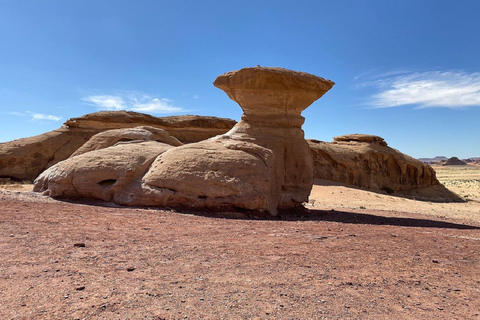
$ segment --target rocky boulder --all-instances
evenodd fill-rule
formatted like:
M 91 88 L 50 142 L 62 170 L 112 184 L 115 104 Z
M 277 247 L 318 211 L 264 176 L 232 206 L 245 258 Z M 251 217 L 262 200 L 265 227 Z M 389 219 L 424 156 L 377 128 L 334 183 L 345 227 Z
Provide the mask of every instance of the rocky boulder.
M 175 138 L 170 136 L 168 132 L 164 130 L 147 126 L 139 126 L 141 127 L 108 130 L 95 135 L 91 138 L 81 147 L 74 152 L 70 157 L 72 157 L 92 151 L 106 148 L 114 145 L 118 143 L 132 142 L 153 141 L 162 142 L 172 146 L 179 146 L 183 144 Z
M 0 177 L 10 178 L 14 180 L 25 180 L 32 181 L 42 172 L 47 168 L 67 158 L 86 142 L 88 141 L 95 132 L 73 129 L 66 127 L 62 127 L 56 130 L 32 137 L 25 138 L 3 143 L 0 144 Z
M 313 140 L 308 140 L 314 163 L 314 178 L 330 180 L 368 190 L 381 191 L 391 194 L 405 196 L 423 200 L 438 201 L 460 201 L 460 198 L 444 187 L 436 178 L 435 171 L 429 166 L 388 146 L 384 139 L 378 136 L 359 134 L 351 134 L 337 137 L 330 143 Z
M 307 201 L 313 184 L 313 167 L 311 155 L 301 127 L 304 121 L 301 112 L 331 88 L 335 83 L 309 74 L 278 68 L 268 68 L 256 67 L 230 72 L 218 77 L 214 84 L 240 105 L 244 112 L 241 121 L 226 133 L 203 141 L 173 148 L 164 143 L 156 142 L 126 143 L 77 155 L 52 167 L 40 175 L 35 182 L 35 190 L 52 196 L 97 198 L 125 205 L 144 206 L 156 206 L 202 210 L 249 209 L 276 215 L 278 209 L 288 209 L 298 207 Z M 148 151 L 143 152 L 135 149 L 148 143 Z M 94 126 L 89 122 L 82 122 L 84 126 Z
M 176 138 L 183 143 L 189 143 L 201 141 L 217 135 L 225 133 L 235 125 L 236 121 L 230 119 L 206 116 L 190 115 L 160 117 L 156 117 L 146 114 L 127 111 L 102 111 L 85 115 L 81 117 L 69 119 L 64 124 L 70 128 L 80 128 L 86 130 L 94 130 L 98 132 L 112 129 L 125 128 L 131 128 L 141 126 L 149 126 L 166 130 L 171 136 Z
M 97 133 L 113 129 L 130 128 L 141 126 L 148 126 L 167 131 L 175 138 L 185 143 L 200 141 L 226 132 L 233 127 L 236 121 L 229 119 L 201 116 L 174 116 L 160 118 L 141 113 L 122 111 L 102 111 L 67 120 L 62 128 L 47 133 L 32 137 L 20 139 L 0 144 L 0 177 L 7 177 L 16 180 L 27 180 L 32 181 L 42 172 L 51 166 L 70 157 L 75 151 L 81 147 L 93 136 Z M 85 147 L 84 152 L 89 147 Z
M 46 170 L 35 180 L 34 191 L 41 192 L 52 197 L 65 198 L 79 198 L 98 199 L 106 201 L 115 201 L 116 196 L 129 186 L 132 182 L 144 175 L 150 165 L 158 155 L 174 147 L 167 144 L 155 141 L 147 141 L 145 142 L 131 142 L 117 144 L 113 146 L 84 153 L 60 162 Z

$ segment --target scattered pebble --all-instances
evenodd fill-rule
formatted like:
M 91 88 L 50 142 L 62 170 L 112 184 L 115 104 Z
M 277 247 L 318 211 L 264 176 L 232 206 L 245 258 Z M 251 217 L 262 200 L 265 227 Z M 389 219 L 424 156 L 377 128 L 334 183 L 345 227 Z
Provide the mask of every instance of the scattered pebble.
M 78 287 L 74 290 L 79 291 L 83 291 L 85 288 L 85 286 L 81 286 L 79 287 Z

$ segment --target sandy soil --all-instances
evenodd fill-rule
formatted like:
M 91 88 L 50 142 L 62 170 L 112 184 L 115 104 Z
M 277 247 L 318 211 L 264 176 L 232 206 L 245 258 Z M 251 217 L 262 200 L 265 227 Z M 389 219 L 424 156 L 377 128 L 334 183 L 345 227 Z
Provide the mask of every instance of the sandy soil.
M 124 208 L 104 205 L 56 201 L 28 191 L 31 186 L 0 186 L 0 319 L 429 319 L 480 319 L 480 189 L 477 183 L 480 178 L 480 167 L 437 169 L 439 181 L 469 201 L 462 203 L 429 203 L 369 192 L 321 181 L 313 188 L 308 212 L 285 214 L 279 219 L 236 219 L 152 209 Z

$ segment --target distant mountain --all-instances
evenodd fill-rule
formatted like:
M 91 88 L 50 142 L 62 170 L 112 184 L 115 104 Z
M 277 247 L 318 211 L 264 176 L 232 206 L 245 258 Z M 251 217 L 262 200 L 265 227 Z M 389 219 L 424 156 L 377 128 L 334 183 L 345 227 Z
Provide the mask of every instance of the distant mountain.
M 448 158 L 444 156 L 437 156 L 433 158 L 419 158 L 417 159 L 427 164 L 435 164 L 441 161 L 445 161 L 449 159 Z
M 426 164 L 437 165 L 443 165 L 450 159 L 444 156 L 437 156 L 433 158 L 418 158 L 418 160 L 419 160 Z M 466 159 L 462 159 L 460 160 L 468 164 L 480 164 L 480 157 L 471 157 Z M 455 158 L 457 157 L 452 157 Z

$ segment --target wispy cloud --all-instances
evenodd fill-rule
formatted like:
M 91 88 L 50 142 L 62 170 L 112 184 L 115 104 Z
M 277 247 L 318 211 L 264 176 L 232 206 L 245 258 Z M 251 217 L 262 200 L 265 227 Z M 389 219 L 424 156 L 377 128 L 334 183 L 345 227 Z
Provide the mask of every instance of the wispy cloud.
M 51 115 L 42 114 L 38 113 L 32 113 L 31 116 L 32 116 L 32 120 L 42 120 L 55 121 L 59 121 L 63 118 L 57 116 Z
M 59 121 L 62 119 L 61 117 L 52 115 L 37 113 L 29 111 L 24 111 L 26 112 L 6 112 L 4 113 L 9 114 L 15 116 L 26 117 L 30 117 L 32 121 L 45 121 L 43 120 L 52 121 Z
M 363 82 L 363 86 L 374 86 L 378 91 L 370 97 L 369 105 L 375 108 L 382 108 L 395 107 L 407 105 L 414 105 L 419 108 L 442 107 L 456 109 L 468 107 L 480 107 L 480 73 L 467 73 L 459 71 L 433 71 L 429 72 L 394 73 L 383 77 L 375 77 L 372 81 Z
M 111 111 L 125 110 L 141 112 L 160 113 L 175 113 L 184 111 L 182 108 L 175 106 L 173 101 L 169 99 L 153 97 L 147 94 L 136 92 L 128 92 L 114 95 L 93 95 L 82 98 L 81 100 L 102 110 L 113 110 Z

